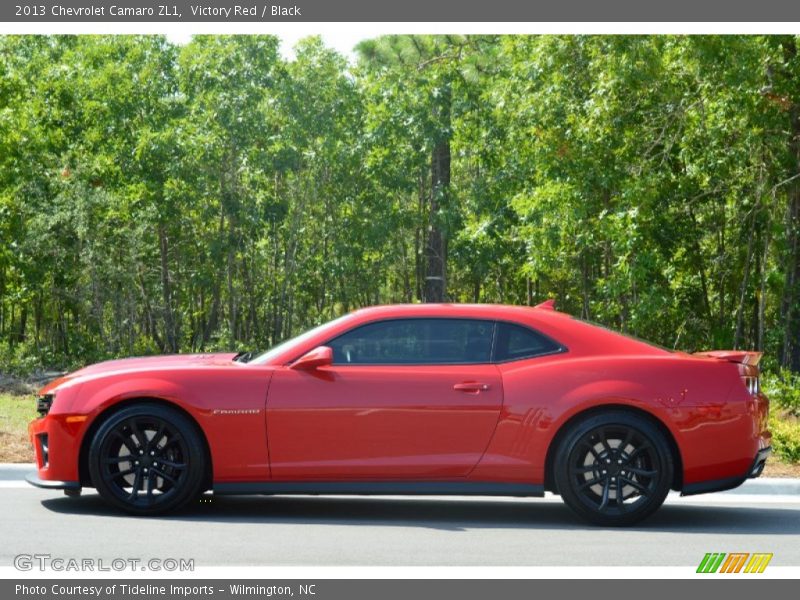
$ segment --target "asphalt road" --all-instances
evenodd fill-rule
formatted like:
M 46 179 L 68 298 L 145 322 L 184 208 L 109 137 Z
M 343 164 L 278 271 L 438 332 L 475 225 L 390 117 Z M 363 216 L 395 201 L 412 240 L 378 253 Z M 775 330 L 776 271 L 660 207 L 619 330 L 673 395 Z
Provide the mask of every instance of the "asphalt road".
M 54 557 L 73 558 L 193 558 L 196 566 L 307 565 L 572 565 L 629 566 L 634 565 L 695 566 L 706 552 L 774 552 L 773 565 L 800 566 L 800 495 L 767 495 L 717 494 L 687 498 L 671 497 L 657 514 L 638 527 L 625 529 L 600 529 L 580 522 L 557 498 L 531 499 L 304 497 L 219 496 L 164 518 L 133 518 L 113 511 L 91 490 L 79 498 L 66 498 L 58 492 L 39 490 L 14 481 L 3 481 L 0 487 L 0 565 L 11 566 L 15 554 L 48 553 Z

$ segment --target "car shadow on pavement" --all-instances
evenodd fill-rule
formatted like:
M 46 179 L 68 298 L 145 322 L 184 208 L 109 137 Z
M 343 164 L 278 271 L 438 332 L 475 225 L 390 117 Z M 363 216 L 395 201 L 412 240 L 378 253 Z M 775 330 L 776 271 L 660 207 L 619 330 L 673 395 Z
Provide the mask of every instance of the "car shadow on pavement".
M 584 529 L 592 526 L 579 519 L 562 503 L 532 500 L 525 501 L 461 500 L 409 498 L 357 498 L 278 496 L 205 496 L 195 504 L 162 517 L 133 517 L 120 512 L 107 504 L 95 493 L 76 498 L 51 498 L 42 501 L 42 505 L 50 511 L 75 515 L 112 516 L 119 518 L 140 519 L 145 518 L 192 522 L 275 524 L 328 524 L 362 526 L 396 526 L 429 528 L 454 531 L 483 528 L 494 529 Z M 699 533 L 800 535 L 800 510 L 769 505 L 754 507 L 711 505 L 666 504 L 653 516 L 629 530 Z

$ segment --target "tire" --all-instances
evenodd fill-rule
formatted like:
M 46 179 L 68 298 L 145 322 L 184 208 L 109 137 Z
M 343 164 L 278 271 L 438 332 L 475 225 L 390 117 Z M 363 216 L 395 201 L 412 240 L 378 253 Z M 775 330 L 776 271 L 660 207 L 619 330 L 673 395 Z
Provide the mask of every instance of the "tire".
M 662 505 L 672 485 L 674 470 L 674 462 L 667 439 L 658 427 L 646 418 L 624 411 L 614 410 L 590 416 L 571 426 L 559 443 L 554 459 L 554 477 L 558 491 L 567 505 L 581 517 L 595 524 L 605 526 L 624 526 L 636 523 L 649 516 Z
M 91 442 L 88 457 L 89 469 L 93 484 L 103 499 L 116 507 L 133 515 L 154 515 L 177 509 L 195 499 L 202 491 L 206 464 L 204 443 L 196 426 L 185 416 L 177 410 L 154 403 L 143 403 L 127 407 L 111 415 L 98 429 Z

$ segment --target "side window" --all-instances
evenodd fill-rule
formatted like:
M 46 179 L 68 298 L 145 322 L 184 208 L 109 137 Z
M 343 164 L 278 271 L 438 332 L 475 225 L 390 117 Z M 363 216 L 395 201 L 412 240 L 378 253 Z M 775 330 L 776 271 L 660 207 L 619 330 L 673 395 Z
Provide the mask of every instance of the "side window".
M 334 364 L 389 365 L 401 364 L 414 365 L 461 364 L 489 363 L 490 359 L 494 323 L 487 320 L 418 318 L 381 321 L 359 327 L 342 335 L 327 344 L 333 349 Z
M 558 351 L 561 347 L 556 343 L 548 338 L 528 328 L 509 323 L 499 322 L 498 327 L 495 354 L 495 361 L 500 362 L 533 357 Z

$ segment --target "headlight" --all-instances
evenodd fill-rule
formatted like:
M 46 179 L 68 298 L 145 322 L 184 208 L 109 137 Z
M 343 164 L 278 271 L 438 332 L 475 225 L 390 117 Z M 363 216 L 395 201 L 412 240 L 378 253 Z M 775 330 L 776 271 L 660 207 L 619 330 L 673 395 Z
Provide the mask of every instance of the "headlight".
M 37 398 L 37 411 L 42 417 L 48 414 L 53 402 L 54 398 L 54 394 L 45 394 Z

